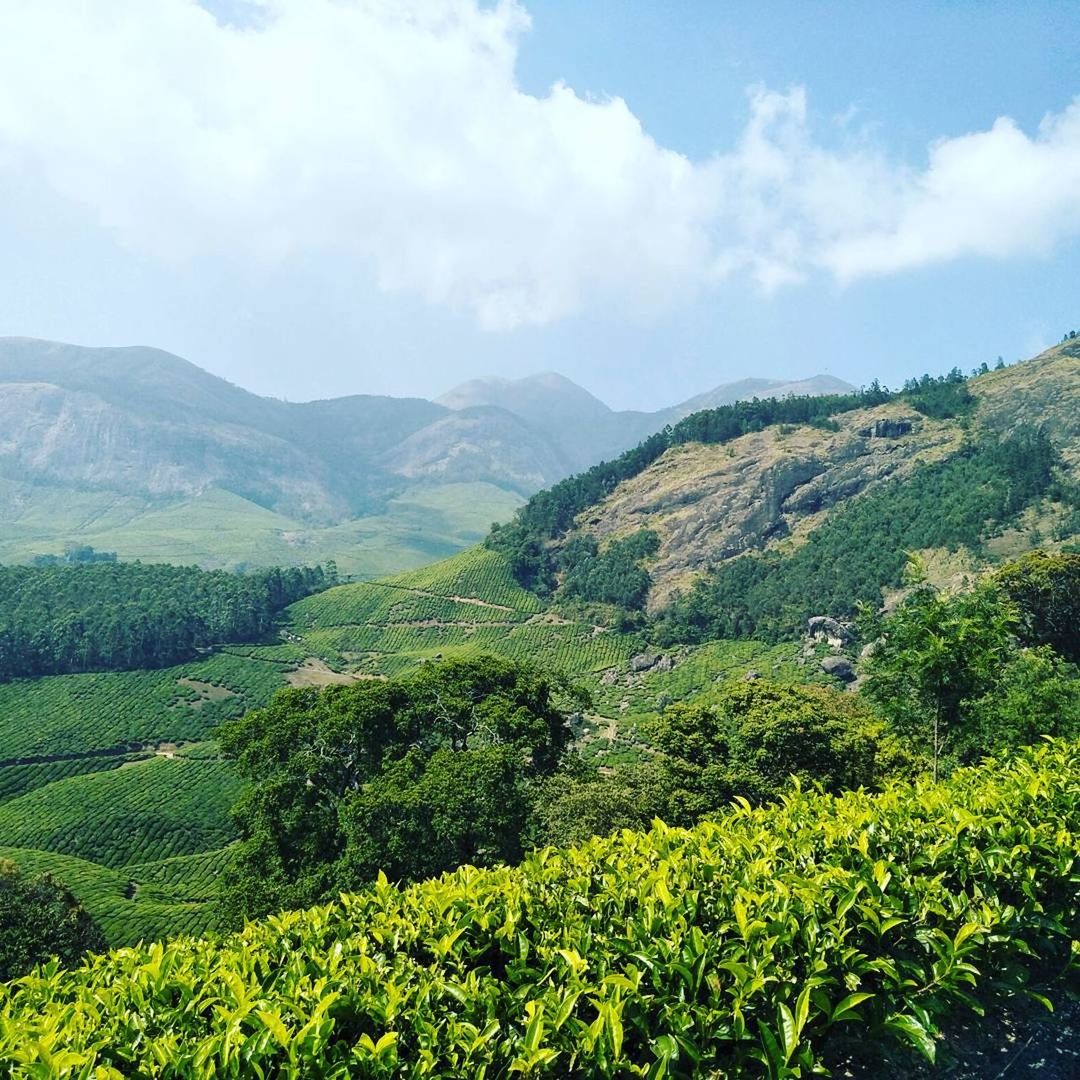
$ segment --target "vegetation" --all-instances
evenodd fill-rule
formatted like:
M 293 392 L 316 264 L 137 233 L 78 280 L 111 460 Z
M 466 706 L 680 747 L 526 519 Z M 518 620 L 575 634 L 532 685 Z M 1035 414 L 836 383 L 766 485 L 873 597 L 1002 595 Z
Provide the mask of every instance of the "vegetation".
M 99 927 L 62 884 L 46 874 L 30 877 L 24 876 L 12 862 L 0 859 L 0 983 L 28 974 L 37 965 L 55 956 L 68 965 L 76 963 L 88 951 L 104 951 L 106 943 Z
M 560 592 L 565 597 L 612 604 L 627 610 L 641 610 L 644 606 L 651 583 L 650 575 L 639 563 L 659 550 L 659 536 L 651 530 L 641 530 L 633 535 L 611 542 L 601 554 L 595 540 L 590 537 L 576 538 L 559 553 L 559 564 L 565 572 Z
M 239 794 L 240 784 L 234 773 L 221 762 L 180 757 L 169 759 L 161 756 L 108 771 L 61 780 L 0 804 L 0 834 L 9 846 L 71 854 L 110 867 L 221 848 L 234 837 L 227 812 Z
M 1020 617 L 1020 633 L 1027 644 L 1045 644 L 1070 661 L 1080 664 L 1080 553 L 1051 554 L 1041 551 L 1032 551 L 1002 568 L 996 575 L 996 580 L 1005 593 L 1017 606 Z
M 292 602 L 333 582 L 333 573 L 322 568 L 276 569 L 245 576 L 189 567 L 91 562 L 85 565 L 0 567 L 0 682 L 21 676 L 160 667 L 190 658 L 197 649 L 232 640 L 257 641 L 266 635 L 279 611 Z
M 218 894 L 227 852 L 222 850 L 111 869 L 77 857 L 29 849 L 0 847 L 0 857 L 18 865 L 25 876 L 47 874 L 64 883 L 101 929 L 109 946 L 116 948 L 183 935 L 204 934 L 221 928 Z
M 661 641 L 694 641 L 755 636 L 774 641 L 801 635 L 810 616 L 826 613 L 836 617 L 853 616 L 860 602 L 878 605 L 884 587 L 901 585 L 909 551 L 928 548 L 978 548 L 988 530 L 1007 522 L 1054 487 L 1057 456 L 1049 440 L 1042 431 L 1021 429 L 1003 440 L 972 441 L 949 459 L 922 467 L 906 480 L 889 482 L 840 507 L 793 552 L 741 556 L 722 564 L 666 609 L 658 630 Z
M 516 869 L 464 869 L 402 890 L 384 882 L 326 907 L 272 917 L 223 942 L 186 940 L 108 955 L 72 973 L 52 967 L 0 991 L 0 1070 L 6 1076 L 183 1075 L 314 1077 L 508 1074 L 679 1077 L 703 1075 L 790 1077 L 821 1067 L 838 1030 L 903 1040 L 933 1057 L 936 1025 L 954 1008 L 976 1008 L 997 989 L 1038 994 L 1046 980 L 1068 967 L 1079 916 L 1076 869 L 1080 746 L 1045 743 L 1012 759 L 958 772 L 944 785 L 897 785 L 881 795 L 797 792 L 773 808 L 738 808 L 686 832 L 658 824 L 648 833 L 626 832 L 569 850 L 537 852 Z
M 864 616 L 863 635 L 874 643 L 863 669 L 866 676 L 864 692 L 912 746 L 931 756 L 935 777 L 941 762 L 971 762 L 1000 747 L 1028 744 L 1043 733 L 1080 737 L 1080 679 L 1074 666 L 1065 662 L 1047 647 L 1021 649 L 1016 637 L 1018 613 L 992 582 L 987 582 L 950 597 L 926 585 L 914 590 L 889 617 Z
M 875 383 L 855 393 L 744 401 L 694 413 L 640 443 L 611 462 L 603 462 L 532 497 L 509 524 L 493 526 L 486 545 L 508 555 L 514 575 L 523 586 L 543 596 L 555 590 L 558 564 L 549 543 L 571 530 L 577 515 L 610 494 L 620 482 L 638 475 L 670 448 L 692 442 L 722 444 L 774 424 L 814 424 L 827 427 L 834 414 L 882 404 L 899 397 L 933 417 L 956 416 L 970 410 L 973 400 L 957 370 L 936 379 L 928 375 L 910 382 L 897 394 Z
M 222 651 L 204 660 L 156 671 L 110 672 L 19 680 L 0 685 L 0 788 L 8 766 L 95 757 L 102 767 L 110 767 L 102 756 L 166 742 L 202 740 L 223 720 L 265 703 L 286 682 L 286 673 L 294 663 Z
M 443 662 L 423 669 L 408 678 L 310 690 L 283 690 L 269 705 L 223 727 L 218 740 L 248 785 L 234 811 L 242 839 L 234 850 L 226 904 L 232 913 L 251 915 L 312 902 L 373 879 L 382 869 L 396 877 L 419 878 L 469 861 L 482 865 L 520 858 L 531 784 L 557 770 L 571 737 L 558 699 L 576 700 L 566 679 L 492 657 Z

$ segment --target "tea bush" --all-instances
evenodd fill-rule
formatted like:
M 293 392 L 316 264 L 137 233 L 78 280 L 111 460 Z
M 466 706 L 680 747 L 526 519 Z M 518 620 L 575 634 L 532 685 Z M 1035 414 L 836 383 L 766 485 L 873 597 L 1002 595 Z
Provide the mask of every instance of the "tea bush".
M 957 771 L 945 784 L 895 785 L 880 795 L 795 792 L 773 807 L 737 806 L 716 821 L 683 831 L 658 823 L 647 833 L 624 832 L 571 849 L 538 851 L 517 868 L 470 868 L 402 889 L 385 881 L 331 905 L 265 919 L 224 940 L 182 940 L 107 954 L 70 973 L 53 964 L 0 990 L 0 1077 L 209 1077 L 584 1076 L 805 1076 L 820 1063 L 831 1032 L 841 1023 L 872 1038 L 894 1035 L 933 1055 L 936 1020 L 955 1005 L 974 1006 L 994 986 L 1033 993 L 1038 979 L 1076 963 L 1080 894 L 1080 744 L 1047 742 L 1007 759 Z

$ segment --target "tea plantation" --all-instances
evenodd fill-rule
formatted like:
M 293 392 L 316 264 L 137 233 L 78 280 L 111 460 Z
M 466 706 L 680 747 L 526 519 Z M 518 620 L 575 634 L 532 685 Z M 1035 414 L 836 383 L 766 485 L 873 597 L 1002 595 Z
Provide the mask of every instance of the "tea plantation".
M 575 849 L 540 851 L 515 868 L 469 868 L 400 890 L 384 881 L 329 906 L 268 918 L 223 941 L 182 939 L 93 958 L 77 971 L 47 968 L 0 989 L 0 1075 L 11 1077 L 215 1076 L 219 1077 L 568 1076 L 806 1076 L 824 1067 L 837 1031 L 902 1042 L 933 1058 L 938 1023 L 954 1009 L 982 1009 L 996 991 L 1042 993 L 1075 962 L 1080 905 L 1080 744 L 1046 742 L 1008 758 L 960 771 L 941 784 L 895 784 L 879 795 L 794 792 L 775 807 L 739 806 L 689 831 L 662 826 L 595 839 Z

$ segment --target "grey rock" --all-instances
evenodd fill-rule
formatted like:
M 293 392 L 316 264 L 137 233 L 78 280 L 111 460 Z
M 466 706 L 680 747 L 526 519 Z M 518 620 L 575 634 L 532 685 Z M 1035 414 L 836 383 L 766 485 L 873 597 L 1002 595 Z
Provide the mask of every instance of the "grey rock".
M 840 656 L 829 656 L 822 659 L 820 666 L 822 671 L 845 682 L 851 681 L 856 677 L 852 664 L 847 658 Z

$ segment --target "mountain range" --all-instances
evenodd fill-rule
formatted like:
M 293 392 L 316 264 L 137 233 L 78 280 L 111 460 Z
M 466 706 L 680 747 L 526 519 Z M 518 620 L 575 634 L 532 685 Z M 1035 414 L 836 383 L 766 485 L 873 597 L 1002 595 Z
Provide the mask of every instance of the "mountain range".
M 162 558 L 216 565 L 338 558 L 351 572 L 374 573 L 403 568 L 455 550 L 480 537 L 492 519 L 507 516 L 523 497 L 623 450 L 694 410 L 753 396 L 835 392 L 849 385 L 826 375 L 797 382 L 750 379 L 717 387 L 682 404 L 653 412 L 615 411 L 567 378 L 552 372 L 515 380 L 487 377 L 466 382 L 435 400 L 360 395 L 297 404 L 255 395 L 168 352 L 144 347 L 90 348 L 25 338 L 0 338 L 0 559 L 11 561 L 77 541 L 117 549 L 123 557 Z

